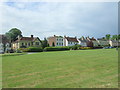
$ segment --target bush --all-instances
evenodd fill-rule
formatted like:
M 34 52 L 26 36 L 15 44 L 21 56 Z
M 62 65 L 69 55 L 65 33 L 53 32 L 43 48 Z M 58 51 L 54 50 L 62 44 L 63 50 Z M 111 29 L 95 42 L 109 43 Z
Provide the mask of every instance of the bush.
M 18 50 L 17 48 L 16 53 L 22 53 L 22 52 L 19 48 Z
M 89 49 L 93 49 L 93 47 L 80 47 L 80 49 L 84 50 Z
M 70 47 L 72 48 L 70 49 L 75 50 L 79 50 L 81 46 L 79 45 L 75 45 Z
M 20 48 L 19 50 L 23 51 L 24 52 L 28 52 L 29 49 L 27 48 Z
M 40 47 L 29 47 L 28 50 L 28 52 L 42 52 L 44 50 Z
M 20 48 L 21 51 L 26 52 L 42 52 L 44 50 L 40 47 L 30 47 L 28 48 Z
M 44 51 L 59 51 L 70 50 L 70 47 L 66 47 L 68 46 L 64 47 L 46 47 L 45 46 Z

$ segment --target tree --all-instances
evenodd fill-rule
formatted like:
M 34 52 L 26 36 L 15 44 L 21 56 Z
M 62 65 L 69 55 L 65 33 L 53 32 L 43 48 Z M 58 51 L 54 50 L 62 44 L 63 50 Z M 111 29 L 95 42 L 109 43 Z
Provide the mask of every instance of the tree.
M 5 32 L 5 36 L 11 41 L 9 42 L 12 42 L 16 40 L 18 35 L 21 36 L 22 36 L 22 32 L 18 29 L 17 28 L 13 28 L 6 33 Z
M 42 48 L 49 47 L 48 44 L 49 46 L 47 39 L 45 37 L 44 39 L 41 43 Z
M 112 38 L 112 40 L 118 40 L 118 35 L 113 35 Z
M 111 36 L 110 34 L 106 34 L 106 39 L 109 40 Z
M 53 41 L 52 45 L 54 48 L 55 45 Z

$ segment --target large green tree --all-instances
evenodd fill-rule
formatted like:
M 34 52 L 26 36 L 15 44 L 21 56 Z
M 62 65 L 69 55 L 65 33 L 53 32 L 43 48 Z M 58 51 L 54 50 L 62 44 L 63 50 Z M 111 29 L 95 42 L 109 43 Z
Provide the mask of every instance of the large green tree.
M 112 38 L 112 40 L 118 40 L 118 35 L 113 35 Z
M 108 41 L 111 37 L 111 35 L 110 34 L 106 34 L 106 38 Z
M 18 35 L 22 36 L 22 32 L 18 29 L 16 28 L 12 28 L 12 29 L 5 33 L 6 37 L 12 42 L 16 40 Z
M 49 47 L 49 46 L 48 42 L 46 38 L 45 37 L 43 41 L 41 41 L 41 44 L 42 48 Z

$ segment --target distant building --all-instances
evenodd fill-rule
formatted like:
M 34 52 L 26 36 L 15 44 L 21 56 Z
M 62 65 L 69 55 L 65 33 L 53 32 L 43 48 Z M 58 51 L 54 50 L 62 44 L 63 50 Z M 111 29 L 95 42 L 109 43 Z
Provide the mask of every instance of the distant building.
M 55 35 L 47 38 L 49 46 L 53 46 L 53 42 L 55 46 L 64 46 L 64 38 L 61 36 L 57 36 Z
M 64 36 L 64 45 L 67 46 L 71 46 L 75 45 L 79 43 L 76 37 L 68 37 Z
M 4 35 L 0 35 L 0 53 L 3 52 L 3 53 L 9 50 L 10 48 L 10 43 L 6 36 Z
M 115 47 L 120 46 L 120 40 L 110 40 L 109 42 L 110 46 Z
M 100 46 L 109 46 L 109 40 L 104 39 L 102 38 L 98 38 L 97 40 Z
M 15 49 L 23 48 L 32 47 L 40 47 L 41 43 L 40 39 L 37 37 L 33 37 L 33 35 L 30 36 L 32 37 L 22 37 L 18 36 L 18 39 L 14 42 L 12 44 L 12 48 Z
M 91 38 L 87 37 L 86 39 L 89 41 L 87 42 L 92 44 L 91 45 L 92 47 L 96 47 L 100 45 L 99 44 L 97 40 L 93 37 Z M 89 44 L 87 45 L 89 46 Z
M 87 41 L 83 36 L 79 39 L 78 40 L 79 43 L 78 44 L 84 47 L 87 47 Z

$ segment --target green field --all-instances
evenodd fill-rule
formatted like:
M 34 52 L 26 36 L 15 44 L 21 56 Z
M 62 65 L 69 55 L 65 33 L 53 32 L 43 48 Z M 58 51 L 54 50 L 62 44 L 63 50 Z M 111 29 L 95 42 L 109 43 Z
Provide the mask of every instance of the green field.
M 1 87 L 6 88 L 117 88 L 118 86 L 118 52 L 114 49 L 98 49 L 94 50 L 88 50 L 64 51 L 48 52 L 44 52 L 33 54 L 29 54 L 13 56 L 3 56 L 2 61 L 2 68 L 3 72 L 2 77 L 3 81 L 2 82 L 3 86 Z

